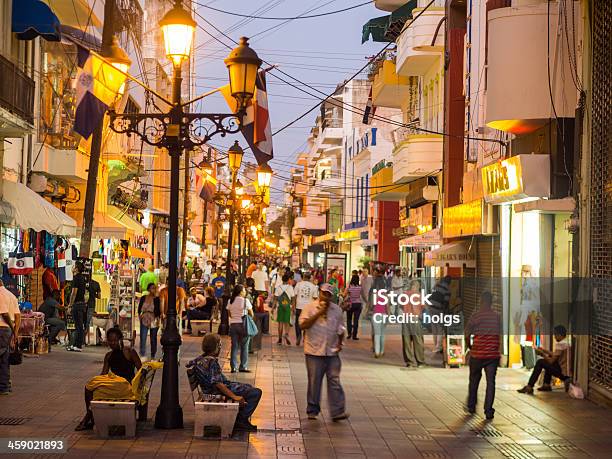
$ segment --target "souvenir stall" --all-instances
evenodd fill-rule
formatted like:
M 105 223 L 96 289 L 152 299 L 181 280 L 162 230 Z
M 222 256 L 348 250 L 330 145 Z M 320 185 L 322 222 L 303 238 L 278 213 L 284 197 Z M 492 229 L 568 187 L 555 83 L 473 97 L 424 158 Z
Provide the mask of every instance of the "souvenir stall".
M 44 300 L 56 289 L 63 290 L 67 282 L 72 281 L 72 263 L 76 256 L 76 249 L 68 238 L 76 234 L 76 222 L 70 217 L 23 184 L 6 181 L 2 183 L 3 189 L 3 213 L 0 222 L 0 258 L 2 262 L 1 276 L 5 286 L 17 297 L 20 305 L 22 321 L 19 333 L 20 345 L 23 349 L 32 353 L 44 353 L 48 350 L 44 324 L 45 318 L 43 313 L 37 311 Z

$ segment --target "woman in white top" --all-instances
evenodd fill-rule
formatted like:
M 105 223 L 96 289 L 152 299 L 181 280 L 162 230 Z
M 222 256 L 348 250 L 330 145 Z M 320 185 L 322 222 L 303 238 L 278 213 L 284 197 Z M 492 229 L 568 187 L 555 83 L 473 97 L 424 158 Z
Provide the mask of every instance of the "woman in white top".
M 237 284 L 233 289 L 227 308 L 229 320 L 231 343 L 231 372 L 234 373 L 238 371 L 243 372 L 251 372 L 248 369 L 248 351 L 250 342 L 250 338 L 245 331 L 244 318 L 248 313 L 253 318 L 253 308 L 251 303 L 246 297 L 246 290 L 243 285 Z M 238 368 L 238 352 L 240 352 L 240 365 Z

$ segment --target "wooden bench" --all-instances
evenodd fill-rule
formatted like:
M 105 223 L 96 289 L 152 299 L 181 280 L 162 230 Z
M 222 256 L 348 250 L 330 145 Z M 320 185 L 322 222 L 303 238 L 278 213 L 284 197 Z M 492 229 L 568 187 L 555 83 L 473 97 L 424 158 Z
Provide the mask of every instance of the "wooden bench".
M 208 330 L 206 331 L 212 332 L 213 325 L 213 321 L 214 320 L 210 319 L 208 320 L 190 320 L 192 333 L 192 336 L 199 336 L 201 332 L 205 332 L 205 329 L 208 324 Z
M 192 394 L 195 410 L 194 437 L 212 437 L 206 433 L 216 430 L 220 430 L 220 438 L 227 438 L 231 436 L 239 408 L 239 403 L 232 401 L 227 401 L 224 396 L 203 394 L 200 387 L 193 369 L 188 369 L 187 374 Z
M 116 437 L 131 438 L 135 436 L 136 432 L 136 424 L 137 420 L 143 422 L 147 420 L 148 400 L 150 390 L 155 374 L 156 370 L 143 368 L 142 370 L 144 374 L 140 379 L 139 387 L 136 389 L 136 393 L 144 395 L 145 403 L 140 403 L 135 400 L 95 400 L 91 402 L 91 407 L 94 418 L 96 435 L 100 438 L 107 438 Z

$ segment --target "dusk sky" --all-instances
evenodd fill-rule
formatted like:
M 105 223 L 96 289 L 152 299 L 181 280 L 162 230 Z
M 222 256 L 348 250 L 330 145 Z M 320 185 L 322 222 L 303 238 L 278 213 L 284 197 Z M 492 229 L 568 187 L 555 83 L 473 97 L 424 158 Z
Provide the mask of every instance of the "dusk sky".
M 264 61 L 278 65 L 281 70 L 327 94 L 333 91 L 336 85 L 352 75 L 366 63 L 366 57 L 374 54 L 381 49 L 382 44 L 369 42 L 361 46 L 361 26 L 370 19 L 386 14 L 370 5 L 362 6 L 346 12 L 316 18 L 287 21 L 243 18 L 210 10 L 203 5 L 241 14 L 271 17 L 294 17 L 299 15 L 324 13 L 358 5 L 365 0 L 237 0 L 230 2 L 218 0 L 198 0 L 193 2 L 199 27 L 196 33 L 196 66 L 195 79 L 197 95 L 227 83 L 227 72 L 223 60 L 234 45 L 230 40 L 215 30 L 214 26 L 236 41 L 241 36 L 250 37 L 250 44 Z M 317 99 L 277 79 L 274 74 L 312 93 L 323 96 L 277 72 L 269 72 L 268 81 L 269 106 L 273 132 L 304 113 L 318 103 Z M 304 145 L 318 112 L 314 111 L 274 138 L 274 160 L 270 163 L 278 177 L 273 180 L 272 200 L 281 204 L 283 177 L 288 177 L 288 172 Z M 228 107 L 219 95 L 207 97 L 205 108 L 210 111 L 225 111 Z M 234 139 L 215 139 L 215 144 L 227 148 Z M 250 153 L 245 156 L 245 160 L 255 162 Z M 239 137 L 242 147 L 247 143 Z

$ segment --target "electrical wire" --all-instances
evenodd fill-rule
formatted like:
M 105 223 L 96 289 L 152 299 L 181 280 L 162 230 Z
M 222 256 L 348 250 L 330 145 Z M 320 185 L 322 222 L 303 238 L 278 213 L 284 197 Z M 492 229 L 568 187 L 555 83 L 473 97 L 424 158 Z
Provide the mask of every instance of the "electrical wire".
M 268 20 L 287 20 L 308 19 L 315 18 L 332 15 L 344 12 L 351 10 L 373 3 L 373 1 L 369 0 L 369 1 L 348 7 L 341 9 L 324 13 L 303 16 L 285 17 L 267 17 L 241 14 L 220 9 L 209 6 L 198 2 L 192 1 L 193 4 L 218 12 L 229 15 L 240 17 L 253 19 Z

